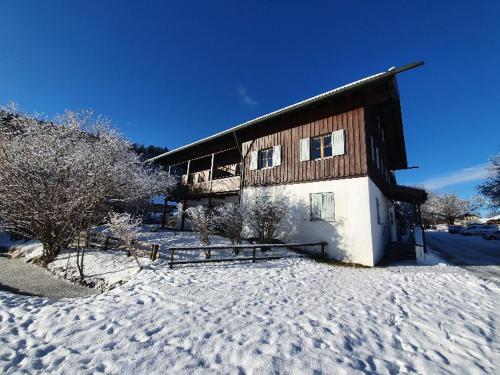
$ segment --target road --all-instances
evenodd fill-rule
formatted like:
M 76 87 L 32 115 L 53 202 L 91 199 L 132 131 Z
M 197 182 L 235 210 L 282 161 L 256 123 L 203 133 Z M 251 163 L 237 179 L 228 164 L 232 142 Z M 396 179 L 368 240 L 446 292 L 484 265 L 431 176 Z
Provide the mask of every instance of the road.
M 442 232 L 426 232 L 426 239 L 428 244 L 444 258 L 452 264 L 463 267 L 473 273 L 480 278 L 491 281 L 500 286 L 500 240 L 492 240 L 489 241 L 477 236 L 463 236 L 459 234 L 450 234 Z
M 6 254 L 0 253 L 0 289 L 14 293 L 35 296 L 40 296 L 52 298 L 85 297 L 92 295 L 97 294 L 97 290 L 79 286 L 63 280 L 58 279 L 39 267 L 27 263 L 19 259 L 9 259 Z

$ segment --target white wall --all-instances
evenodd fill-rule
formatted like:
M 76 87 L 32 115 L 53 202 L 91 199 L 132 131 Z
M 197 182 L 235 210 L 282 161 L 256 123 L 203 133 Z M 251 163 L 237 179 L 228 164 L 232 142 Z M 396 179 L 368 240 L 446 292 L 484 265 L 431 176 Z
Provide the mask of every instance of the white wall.
M 371 266 L 375 265 L 374 260 L 372 241 L 372 226 L 370 200 L 370 181 L 368 177 L 356 178 L 262 187 L 250 187 L 244 189 L 242 200 L 243 204 L 255 202 L 257 197 L 268 195 L 274 200 L 283 202 L 288 208 L 289 212 L 280 225 L 277 238 L 287 241 L 314 242 L 324 241 L 328 242 L 327 253 L 331 258 Z M 335 201 L 335 221 L 310 221 L 310 193 L 333 192 Z M 247 235 L 251 234 L 247 228 Z
M 369 188 L 371 219 L 371 228 L 373 244 L 373 261 L 376 265 L 383 257 L 385 248 L 388 242 L 397 240 L 397 231 L 395 217 L 394 205 L 379 189 L 371 179 L 369 179 Z M 379 201 L 380 221 L 377 221 L 377 214 L 376 201 L 377 197 Z M 394 219 L 391 224 L 391 212 Z

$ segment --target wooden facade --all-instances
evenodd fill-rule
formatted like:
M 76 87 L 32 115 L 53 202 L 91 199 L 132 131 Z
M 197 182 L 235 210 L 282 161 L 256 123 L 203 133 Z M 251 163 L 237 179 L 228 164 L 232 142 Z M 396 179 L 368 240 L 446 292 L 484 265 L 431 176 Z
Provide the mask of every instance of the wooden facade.
M 403 197 L 400 189 L 393 189 L 396 183 L 393 171 L 407 168 L 407 162 L 399 95 L 395 78 L 396 74 L 423 64 L 415 63 L 367 78 L 274 112 L 152 159 L 180 173 L 182 184 L 188 187 L 188 196 L 210 196 L 216 194 L 236 195 L 246 187 L 299 183 L 369 176 L 383 192 L 397 199 Z M 304 139 L 327 135 L 343 129 L 343 153 L 319 159 L 301 161 L 300 142 Z M 271 167 L 261 168 L 256 166 L 255 154 L 260 150 L 269 149 L 279 145 L 280 162 Z M 226 176 L 217 176 L 218 170 L 223 171 L 229 165 L 238 165 L 238 170 Z M 223 178 L 232 178 L 225 190 Z M 213 189 L 216 178 L 218 189 Z
M 244 168 L 244 186 L 252 186 L 302 182 L 360 176 L 368 174 L 365 132 L 364 108 L 358 108 L 347 112 L 322 118 L 308 123 L 258 138 L 252 141 L 245 142 L 242 146 L 242 151 L 245 156 L 244 166 L 248 166 L 250 152 L 272 147 L 276 145 L 281 145 L 281 165 L 270 168 L 255 170 L 251 170 L 247 167 Z M 345 129 L 346 154 L 317 160 L 299 161 L 299 143 L 301 139 L 324 135 L 340 129 Z

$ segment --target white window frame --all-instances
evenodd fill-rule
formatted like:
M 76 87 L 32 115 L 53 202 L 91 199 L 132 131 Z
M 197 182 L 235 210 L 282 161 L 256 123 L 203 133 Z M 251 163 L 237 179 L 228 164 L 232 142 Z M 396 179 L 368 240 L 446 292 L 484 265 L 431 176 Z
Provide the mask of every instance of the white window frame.
M 332 133 L 328 133 L 330 134 L 324 134 L 319 136 L 311 137 L 309 141 L 310 141 L 309 149 L 310 155 L 310 159 L 315 161 L 317 160 L 328 159 L 333 158 L 333 137 Z M 313 143 L 316 139 L 320 141 L 320 156 L 316 158 L 312 158 L 313 148 Z M 327 156 L 325 156 L 325 139 L 330 136 L 330 151 L 331 155 Z
M 258 169 L 260 170 L 264 169 L 273 168 L 273 157 L 275 150 L 273 147 L 269 147 L 271 148 L 267 148 L 259 150 L 258 153 L 257 157 L 258 159 L 257 164 L 258 162 Z M 270 159 L 270 161 L 271 165 L 262 166 L 261 161 L 261 154 L 265 152 L 266 154 L 266 159 L 268 163 Z M 269 152 L 271 152 L 271 155 L 269 159 L 269 156 Z

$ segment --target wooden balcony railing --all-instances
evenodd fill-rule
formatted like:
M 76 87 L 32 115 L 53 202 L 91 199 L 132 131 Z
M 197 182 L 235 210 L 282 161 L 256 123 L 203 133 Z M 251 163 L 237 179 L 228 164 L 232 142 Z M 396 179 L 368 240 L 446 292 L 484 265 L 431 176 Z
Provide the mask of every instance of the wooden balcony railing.
M 182 175 L 182 184 L 187 186 L 189 194 L 200 195 L 210 194 L 210 193 L 214 194 L 235 193 L 239 191 L 240 187 L 240 176 L 234 176 L 226 178 L 211 180 L 207 178 L 206 180 L 197 178 L 197 176 L 191 176 L 188 179 L 188 175 Z

